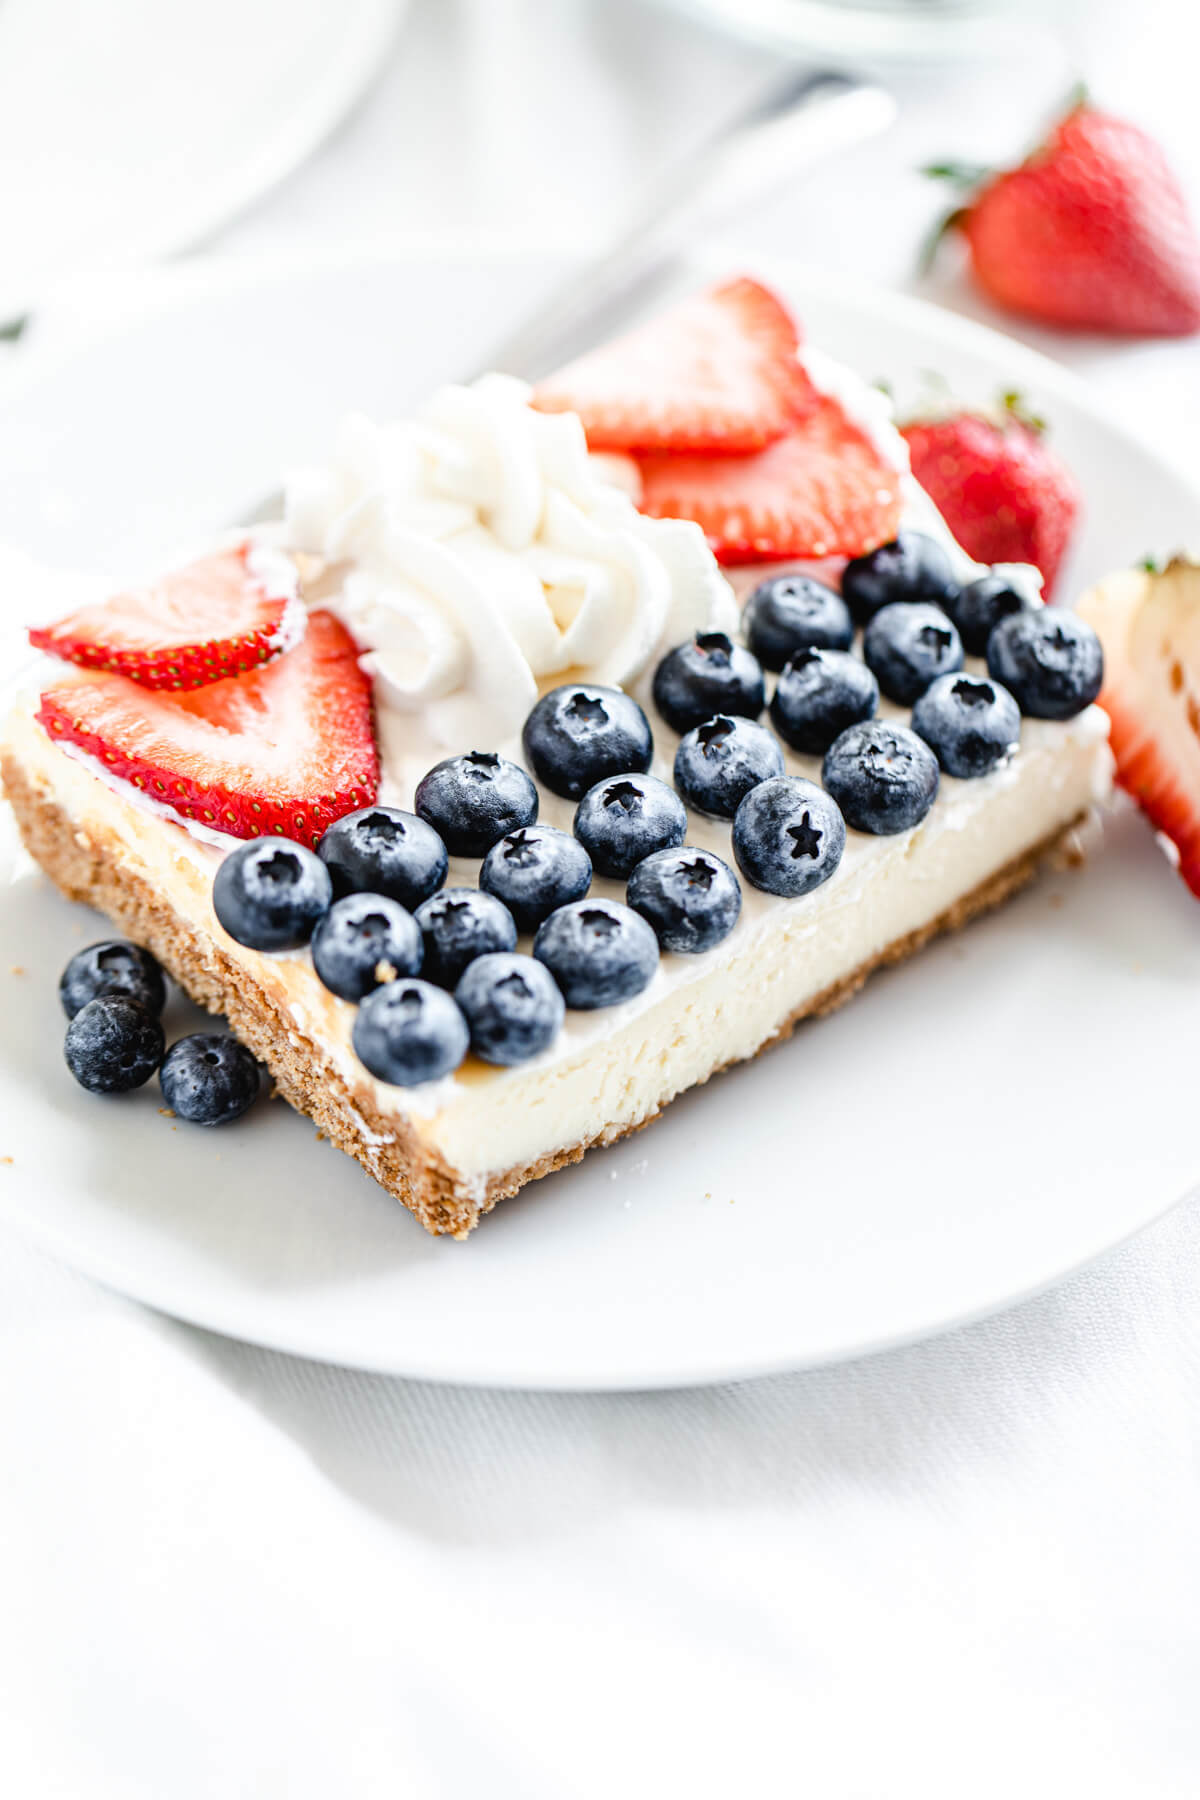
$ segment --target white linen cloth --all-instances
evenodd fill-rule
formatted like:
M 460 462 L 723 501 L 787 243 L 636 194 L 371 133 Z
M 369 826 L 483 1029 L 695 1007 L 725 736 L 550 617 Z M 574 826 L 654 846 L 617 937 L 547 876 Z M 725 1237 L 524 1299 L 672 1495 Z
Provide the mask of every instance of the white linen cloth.
M 328 1370 L 229 1343 L 152 1316 L 55 1267 L 6 1232 L 0 1244 L 0 1792 L 17 1800 L 316 1800 L 403 1795 L 406 1800 L 611 1800 L 612 1795 L 810 1795 L 819 1800 L 1031 1795 L 1190 1800 L 1200 1785 L 1200 1205 L 1192 1202 L 1092 1269 L 1002 1317 L 906 1350 L 826 1371 L 680 1394 L 560 1397 L 448 1390 Z M 368 105 L 306 170 L 222 238 L 223 255 L 426 228 L 546 235 L 601 228 L 644 169 L 765 72 L 766 58 L 690 34 L 623 1 L 427 0 Z M 934 154 L 1011 151 L 1064 84 L 1061 68 L 910 80 L 902 127 L 747 222 L 746 241 L 903 282 L 930 202 L 911 168 Z M 1183 6 L 1092 7 L 1092 77 L 1102 98 L 1148 119 L 1200 190 Z M 1074 361 L 1200 473 L 1191 415 L 1200 357 L 1196 344 L 1084 345 L 1027 334 Z M 948 273 L 934 285 L 939 297 L 987 316 Z

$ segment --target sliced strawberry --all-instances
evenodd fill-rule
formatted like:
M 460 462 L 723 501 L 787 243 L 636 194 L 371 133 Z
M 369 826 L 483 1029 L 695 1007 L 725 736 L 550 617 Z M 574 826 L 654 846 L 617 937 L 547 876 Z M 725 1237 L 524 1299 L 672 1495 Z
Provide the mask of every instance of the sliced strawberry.
M 896 536 L 901 516 L 900 475 L 832 397 L 821 395 L 807 417 L 787 435 L 756 455 L 736 458 L 660 454 L 639 458 L 643 480 L 642 511 L 652 516 L 689 518 L 702 526 L 719 561 L 731 563 L 786 557 L 856 556 Z
M 729 454 L 755 452 L 782 435 L 813 403 L 813 389 L 798 358 L 798 328 L 780 301 L 757 282 L 743 277 L 694 297 L 649 320 L 646 324 L 577 360 L 539 384 L 533 404 L 544 412 L 575 412 L 582 418 L 589 445 L 595 449 L 704 451 Z
M 295 645 L 303 634 L 307 615 L 298 594 L 297 571 L 289 558 L 246 545 L 212 554 L 166 576 L 150 587 L 121 594 L 102 604 L 81 609 L 47 628 L 29 631 L 30 642 L 36 647 L 86 668 L 121 673 L 146 688 L 189 690 L 253 669 Z
M 188 819 L 243 839 L 276 833 L 313 846 L 333 820 L 375 800 L 379 769 L 371 716 L 371 683 L 359 667 L 357 647 L 339 622 L 327 612 L 313 612 L 303 642 L 270 665 L 175 698 L 151 693 L 120 675 L 97 672 L 69 675 L 42 693 L 38 718 L 52 739 L 84 751 L 111 773 Z
M 1105 652 L 1105 680 L 1099 702 L 1111 719 L 1111 741 L 1120 782 L 1178 853 L 1179 871 L 1191 891 L 1200 898 L 1200 565 L 1176 558 L 1162 573 L 1128 571 L 1107 579 L 1082 598 L 1078 610 L 1100 634 Z

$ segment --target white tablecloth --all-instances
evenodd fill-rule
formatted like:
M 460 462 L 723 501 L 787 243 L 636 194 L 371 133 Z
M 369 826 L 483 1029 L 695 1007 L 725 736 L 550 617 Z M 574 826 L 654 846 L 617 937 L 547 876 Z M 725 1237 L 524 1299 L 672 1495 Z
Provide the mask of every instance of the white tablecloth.
M 389 1796 L 549 1800 L 634 1794 L 812 1795 L 817 1800 L 1077 1794 L 1187 1800 L 1200 1790 L 1200 1207 L 1189 1203 L 1104 1263 L 1000 1319 L 842 1369 L 678 1395 L 569 1398 L 452 1391 L 331 1371 L 251 1350 L 164 1321 L 88 1286 L 5 1235 L 0 1243 L 0 1792 L 25 1800 L 191 1800 Z M 625 0 L 426 0 L 372 98 L 316 160 L 212 247 L 223 255 L 429 229 L 579 237 L 602 229 L 643 172 L 763 77 L 766 58 L 690 35 Z M 746 222 L 744 238 L 905 284 L 930 201 L 912 167 L 932 154 L 990 155 L 1033 134 L 1040 111 L 1066 86 L 1066 65 L 909 79 L 899 128 Z M 1186 3 L 1083 7 L 1088 70 L 1101 96 L 1153 123 L 1200 194 Z M 1053 342 L 1200 474 L 1197 344 L 1073 347 Z M 934 283 L 939 298 L 987 316 L 946 271 Z

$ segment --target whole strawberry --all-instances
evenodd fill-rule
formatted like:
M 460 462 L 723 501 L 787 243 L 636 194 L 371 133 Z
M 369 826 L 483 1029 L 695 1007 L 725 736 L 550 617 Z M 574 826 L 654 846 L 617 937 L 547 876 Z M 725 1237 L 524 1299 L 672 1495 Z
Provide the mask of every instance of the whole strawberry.
M 1054 126 L 1045 142 L 1016 168 L 992 174 L 943 165 L 927 170 L 932 175 L 978 186 L 946 223 L 964 233 L 977 283 L 1002 307 L 1054 325 L 1133 335 L 1185 335 L 1200 329 L 1200 244 L 1180 189 L 1158 144 L 1139 127 L 1097 110 L 1083 98 Z
M 976 561 L 987 563 L 1030 562 L 1041 572 L 1047 597 L 1051 594 L 1079 512 L 1080 494 L 1073 475 L 1046 444 L 1041 423 L 1022 410 L 1016 396 L 1009 395 L 997 415 L 960 411 L 925 420 L 916 420 L 903 427 L 916 479 L 934 501 L 958 542 Z

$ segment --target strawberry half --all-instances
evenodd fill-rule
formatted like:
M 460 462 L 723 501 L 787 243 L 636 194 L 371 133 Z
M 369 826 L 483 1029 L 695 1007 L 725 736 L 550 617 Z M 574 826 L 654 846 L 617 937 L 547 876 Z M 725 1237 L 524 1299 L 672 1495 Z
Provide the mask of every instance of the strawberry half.
M 43 692 L 37 717 L 53 740 L 83 750 L 107 770 L 185 818 L 243 839 L 275 833 L 314 846 L 332 821 L 376 799 L 378 762 L 372 724 L 370 678 L 360 670 L 355 643 L 331 613 L 311 614 L 304 639 L 294 650 L 264 668 L 176 697 L 150 693 L 121 675 L 97 672 L 67 676 Z
M 1179 872 L 1193 893 L 1200 899 L 1200 566 L 1177 557 L 1162 573 L 1134 570 L 1111 576 L 1083 597 L 1077 610 L 1102 637 L 1106 679 L 1098 701 L 1109 715 L 1118 780 L 1177 851 Z
M 807 417 L 784 437 L 753 456 L 733 457 L 658 454 L 639 458 L 644 490 L 640 509 L 651 516 L 691 519 L 701 525 L 719 561 L 733 563 L 778 558 L 854 557 L 894 538 L 899 527 L 902 505 L 899 473 L 829 395 L 818 395 Z
M 741 278 L 697 295 L 572 363 L 540 383 L 532 403 L 543 412 L 576 412 L 582 419 L 590 448 L 638 451 L 663 450 L 750 454 L 778 438 L 813 404 L 813 389 L 798 358 L 798 330 L 782 302 L 755 280 Z
M 297 644 L 305 631 L 306 613 L 299 596 L 296 568 L 288 558 L 246 545 L 209 555 L 160 579 L 153 586 L 118 595 L 103 604 L 79 610 L 49 627 L 28 632 L 33 646 L 83 667 L 121 674 L 149 689 L 191 690 L 262 665 Z

